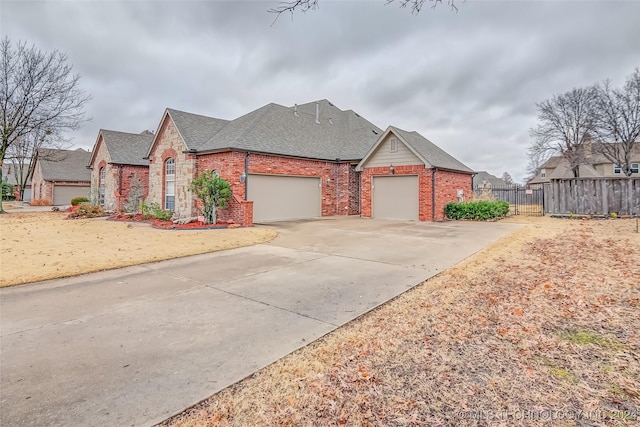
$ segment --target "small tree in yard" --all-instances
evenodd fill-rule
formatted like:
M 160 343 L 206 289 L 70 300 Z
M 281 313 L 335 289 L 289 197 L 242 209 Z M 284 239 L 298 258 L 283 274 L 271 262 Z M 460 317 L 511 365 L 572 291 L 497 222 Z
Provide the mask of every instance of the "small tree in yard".
M 217 209 L 227 207 L 232 194 L 230 184 L 225 180 L 221 178 L 213 171 L 209 170 L 204 172 L 197 178 L 192 181 L 189 187 L 190 191 L 193 192 L 202 203 L 202 212 L 206 222 L 210 224 L 216 223 L 217 217 Z

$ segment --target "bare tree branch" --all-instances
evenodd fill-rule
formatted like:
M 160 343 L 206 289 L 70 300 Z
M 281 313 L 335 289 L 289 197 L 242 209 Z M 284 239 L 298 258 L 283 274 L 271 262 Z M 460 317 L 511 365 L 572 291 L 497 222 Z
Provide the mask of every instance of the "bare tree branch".
M 318 4 L 319 0 L 294 0 L 290 1 L 281 1 L 278 6 L 268 9 L 268 12 L 277 14 L 275 21 L 283 13 L 289 13 L 293 16 L 294 11 L 306 12 L 318 9 Z M 385 0 L 386 4 L 397 2 L 401 8 L 410 8 L 413 14 L 418 14 L 426 3 L 431 4 L 431 8 L 435 8 L 440 4 L 447 3 L 451 8 L 451 10 L 457 12 L 458 10 L 457 4 L 459 0 Z
M 14 47 L 7 36 L 0 43 L 0 62 L 2 69 L 0 76 L 0 165 L 2 165 L 9 150 L 15 145 L 20 145 L 13 154 L 23 156 L 22 150 L 29 148 L 32 157 L 37 148 L 45 143 L 64 141 L 64 132 L 77 129 L 81 122 L 85 121 L 84 106 L 91 99 L 79 86 L 79 76 L 72 73 L 72 67 L 67 64 L 67 56 L 58 51 L 46 53 L 33 46 L 28 48 L 24 42 L 18 42 Z M 0 212 L 3 212 L 1 202 Z
M 576 88 L 562 95 L 555 95 L 552 99 L 544 101 L 537 105 L 538 113 L 538 127 L 530 131 L 534 140 L 529 150 L 531 156 L 535 158 L 548 158 L 549 155 L 558 154 L 565 158 L 569 163 L 575 177 L 579 177 L 579 165 L 584 164 L 588 153 L 587 145 L 594 131 L 593 111 L 595 100 L 595 87 Z
M 627 79 L 622 88 L 612 88 L 610 81 L 606 81 L 596 87 L 595 109 L 593 119 L 595 124 L 594 133 L 598 142 L 594 147 L 596 151 L 603 155 L 612 162 L 618 165 L 626 176 L 632 175 L 631 165 L 634 144 L 640 143 L 640 69 L 636 68 L 634 72 Z

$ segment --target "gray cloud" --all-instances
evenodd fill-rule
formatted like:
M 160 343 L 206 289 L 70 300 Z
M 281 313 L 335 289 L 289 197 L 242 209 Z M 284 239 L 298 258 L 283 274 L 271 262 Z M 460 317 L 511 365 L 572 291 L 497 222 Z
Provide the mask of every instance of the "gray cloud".
M 536 124 L 535 104 L 557 93 L 609 78 L 619 85 L 640 63 L 640 32 L 635 17 L 640 16 L 640 2 L 505 2 L 470 0 L 460 6 L 459 14 L 445 7 L 424 10 L 418 16 L 381 0 L 340 2 L 321 0 L 319 10 L 289 17 L 284 15 L 271 27 L 274 16 L 266 12 L 276 1 L 123 1 L 119 2 L 67 1 L 56 2 L 2 1 L 1 34 L 33 43 L 45 50 L 59 49 L 67 54 L 76 71 L 82 75 L 82 85 L 94 96 L 87 113 L 94 119 L 73 135 L 76 146 L 91 147 L 100 128 L 133 131 L 155 129 L 165 106 L 231 119 L 271 101 L 289 105 L 327 97 L 343 109 L 353 109 L 383 128 L 390 124 L 418 131 L 476 170 L 487 170 L 498 175 L 507 170 L 518 179 L 524 178 L 529 128 Z

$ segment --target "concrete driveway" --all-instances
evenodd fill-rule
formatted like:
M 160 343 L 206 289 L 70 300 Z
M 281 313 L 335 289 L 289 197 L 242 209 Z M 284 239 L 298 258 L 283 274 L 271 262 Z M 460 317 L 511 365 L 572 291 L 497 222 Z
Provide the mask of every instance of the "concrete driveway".
M 277 223 L 278 238 L 267 244 L 0 290 L 0 425 L 62 426 L 145 425 L 156 423 L 243 378 L 451 266 L 520 226 L 512 224 L 459 222 L 435 223 L 395 222 L 349 218 L 333 218 L 314 221 Z

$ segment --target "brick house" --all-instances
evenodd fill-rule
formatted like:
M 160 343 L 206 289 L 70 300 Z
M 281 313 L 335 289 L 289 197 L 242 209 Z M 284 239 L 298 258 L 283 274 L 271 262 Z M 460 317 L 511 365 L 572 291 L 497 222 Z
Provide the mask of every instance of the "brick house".
M 390 126 L 379 138 L 358 164 L 357 171 L 361 171 L 361 216 L 385 219 L 430 221 L 444 220 L 444 208 L 447 203 L 467 199 L 472 193 L 472 183 L 473 171 L 415 131 L 411 132 Z
M 75 150 L 65 150 L 40 148 L 37 152 L 37 156 L 32 179 L 32 199 L 46 200 L 55 205 L 69 205 L 73 197 L 89 197 L 91 182 L 90 172 L 86 166 L 89 162 L 91 153 L 80 148 Z
M 359 176 L 355 166 L 377 139 L 381 130 L 351 110 L 342 110 L 326 100 L 288 107 L 271 103 L 231 121 L 223 120 L 169 109 L 165 111 L 148 154 L 150 162 L 149 201 L 159 203 L 163 208 L 174 210 L 179 217 L 197 215 L 197 204 L 187 186 L 201 171 L 215 170 L 232 185 L 233 197 L 228 208 L 219 212 L 220 220 L 249 225 L 256 222 L 308 218 L 336 215 L 355 215 L 360 213 Z
M 98 195 L 98 203 L 107 211 L 122 211 L 131 200 L 132 195 L 141 201 L 147 197 L 149 184 L 149 161 L 144 158 L 154 137 L 153 133 L 146 131 L 139 134 L 105 130 L 100 130 L 87 167 L 91 170 L 91 182 L 96 186 Z

